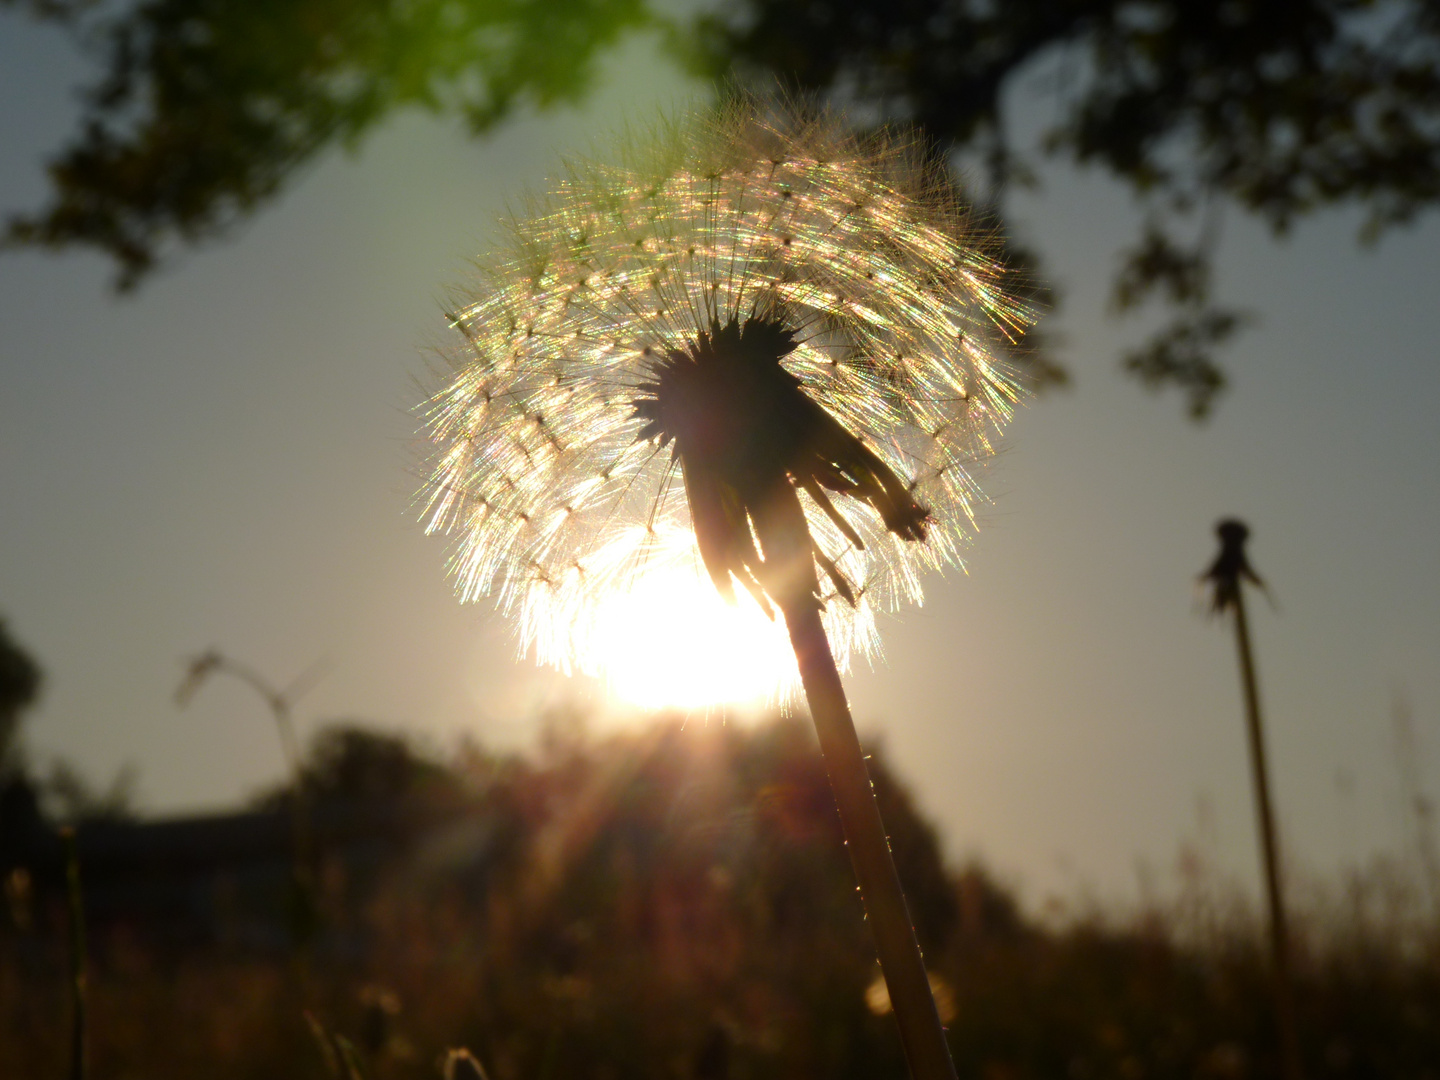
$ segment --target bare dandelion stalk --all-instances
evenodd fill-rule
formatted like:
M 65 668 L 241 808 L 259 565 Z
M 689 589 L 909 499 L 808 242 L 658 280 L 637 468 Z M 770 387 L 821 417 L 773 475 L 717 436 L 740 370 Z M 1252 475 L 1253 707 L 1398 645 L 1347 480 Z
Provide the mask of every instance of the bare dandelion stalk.
M 687 567 L 733 602 L 736 583 L 766 615 L 782 614 L 819 739 L 912 1073 L 923 1080 L 954 1080 L 954 1071 L 840 679 L 850 659 L 876 651 L 875 613 L 921 599 L 921 573 L 958 562 L 979 495 L 967 467 L 988 454 L 1020 391 L 1001 357 L 1034 319 L 1004 278 L 995 243 L 960 203 L 942 162 L 904 132 L 859 139 L 836 116 L 737 98 L 711 112 L 670 122 L 628 140 L 615 162 L 573 161 L 554 191 L 516 216 L 450 319 L 469 341 L 446 385 L 429 403 L 428 427 L 436 447 L 427 490 L 429 528 L 460 533 L 451 566 L 463 599 L 496 593 L 502 609 L 518 613 L 522 647 L 564 669 L 595 670 L 596 641 L 607 634 L 603 605 L 650 574 Z M 654 632 L 672 632 L 657 609 Z
M 1221 552 L 1203 577 L 1211 586 L 1213 611 L 1233 611 L 1245 711 L 1268 909 L 1274 998 L 1284 1080 L 1302 1080 L 1302 1071 L 1292 985 L 1288 926 L 1284 901 L 1277 835 L 1275 826 L 1255 666 L 1243 592 L 1244 580 L 1263 588 L 1263 583 L 1250 565 L 1244 547 L 1249 534 L 1248 526 L 1234 518 L 1219 521 L 1215 530 L 1221 542 Z

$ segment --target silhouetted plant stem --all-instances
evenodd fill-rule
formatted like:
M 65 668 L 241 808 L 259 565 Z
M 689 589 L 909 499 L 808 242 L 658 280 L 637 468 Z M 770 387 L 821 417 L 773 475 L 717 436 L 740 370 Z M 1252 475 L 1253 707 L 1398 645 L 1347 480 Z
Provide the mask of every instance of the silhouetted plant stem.
M 783 605 L 784 615 L 875 944 L 912 1076 L 917 1080 L 955 1080 L 956 1074 L 891 852 L 842 683 L 819 613 L 811 597 Z
M 1245 702 L 1249 742 L 1267 893 L 1277 1018 L 1281 1043 L 1283 1069 L 1286 1080 L 1300 1080 L 1298 1037 L 1294 1012 L 1288 942 L 1289 934 L 1280 876 L 1278 848 L 1268 778 L 1268 770 L 1253 657 L 1243 596 L 1237 591 L 1233 609 Z
M 321 668 L 313 667 L 284 690 L 278 690 L 252 668 L 231 659 L 212 649 L 194 658 L 176 694 L 177 704 L 185 705 L 204 680 L 214 673 L 225 672 L 241 680 L 262 696 L 272 712 L 291 779 L 290 811 L 292 856 L 289 912 L 292 934 L 298 945 L 306 945 L 318 927 L 318 899 L 313 869 L 314 857 L 308 802 L 301 751 L 291 715 L 291 705 L 312 683 Z
M 69 914 L 70 960 L 70 984 L 72 1011 L 70 1069 L 70 1080 L 86 1080 L 88 1073 L 87 1008 L 87 971 L 88 963 L 84 919 L 84 910 L 77 837 L 73 827 L 63 827 L 60 832 L 65 854 Z
M 304 946 L 314 934 L 318 921 L 318 900 L 314 869 L 314 854 L 311 833 L 308 795 L 300 749 L 291 717 L 289 701 L 283 694 L 271 694 L 269 699 L 291 771 L 292 893 L 290 914 L 293 934 L 297 943 Z
M 1421 777 L 1420 748 L 1408 696 L 1398 686 L 1392 695 L 1391 714 L 1397 757 L 1397 765 L 1407 812 L 1413 821 L 1415 854 L 1423 878 L 1432 919 L 1440 926 L 1440 862 L 1437 858 L 1434 831 L 1434 806 L 1424 792 Z
M 1222 542 L 1222 550 L 1206 576 L 1214 584 L 1214 608 L 1233 611 L 1244 702 L 1268 907 L 1274 995 L 1282 1071 L 1285 1080 L 1302 1080 L 1298 1033 L 1293 1000 L 1288 927 L 1283 897 L 1278 842 L 1275 828 L 1257 680 L 1241 579 L 1263 584 L 1248 563 L 1243 547 L 1249 531 L 1243 523 L 1229 518 L 1219 523 L 1216 530 Z

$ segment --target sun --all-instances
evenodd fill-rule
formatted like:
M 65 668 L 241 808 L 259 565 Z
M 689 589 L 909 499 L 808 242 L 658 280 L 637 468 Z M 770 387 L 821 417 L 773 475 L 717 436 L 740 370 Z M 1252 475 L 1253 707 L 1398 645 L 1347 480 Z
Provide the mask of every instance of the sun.
M 591 643 L 591 664 L 617 698 L 641 708 L 694 710 L 728 706 L 773 704 L 790 696 L 798 686 L 798 673 L 783 622 L 767 618 L 754 601 L 743 593 L 731 604 L 722 600 L 699 566 L 673 564 L 641 574 L 629 588 L 612 592 L 600 605 L 595 625 L 604 629 Z

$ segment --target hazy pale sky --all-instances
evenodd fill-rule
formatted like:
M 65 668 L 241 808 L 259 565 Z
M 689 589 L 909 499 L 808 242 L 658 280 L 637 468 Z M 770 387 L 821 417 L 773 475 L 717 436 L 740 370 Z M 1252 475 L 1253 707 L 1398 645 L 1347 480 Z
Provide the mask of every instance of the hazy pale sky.
M 991 496 L 965 575 L 929 582 L 929 602 L 882 627 L 889 663 L 848 680 L 861 730 L 882 734 L 894 764 L 941 827 L 952 856 L 981 855 L 1036 901 L 1049 892 L 1133 893 L 1137 860 L 1167 872 L 1183 840 L 1204 834 L 1219 865 L 1253 888 L 1257 861 L 1233 641 L 1226 627 L 1199 614 L 1193 582 L 1214 553 L 1213 521 L 1234 513 L 1253 525 L 1252 556 L 1278 603 L 1252 609 L 1282 829 L 1294 861 L 1319 873 L 1406 842 L 1392 716 L 1397 694 L 1412 705 L 1424 785 L 1440 792 L 1440 221 L 1434 213 L 1368 251 L 1355 246 L 1358 213 L 1325 214 L 1280 243 L 1237 213 L 1228 218 L 1218 266 L 1221 298 L 1253 308 L 1260 320 L 1225 357 L 1234 387 L 1208 426 L 1188 424 L 1176 399 L 1151 397 L 1119 373 L 1117 351 L 1140 332 L 1103 314 L 1117 252 L 1139 223 L 1126 193 L 1099 175 L 1055 170 L 1041 192 L 1011 199 L 1010 228 L 1041 251 L 1065 304 L 1045 322 L 1076 384 L 1023 410 L 984 480 Z M 329 672 L 297 709 L 303 729 L 334 718 L 366 718 L 445 748 L 464 733 L 506 748 L 527 744 L 543 707 L 601 692 L 516 661 L 508 629 L 487 607 L 458 605 L 443 574 L 443 543 L 423 536 L 412 511 L 414 406 L 426 348 L 446 341 L 439 299 L 482 245 L 495 213 L 603 127 L 687 93 L 686 83 L 646 42 L 612 62 L 603 88 L 584 110 L 521 117 L 484 142 L 425 116 L 399 117 L 353 156 L 332 153 L 230 241 L 185 254 L 132 298 L 110 293 L 111 267 L 94 254 L 0 256 L 0 615 L 47 671 L 46 695 L 27 725 L 32 759 L 65 755 L 98 781 L 133 763 L 144 810 L 160 814 L 227 806 L 282 775 L 269 717 L 246 688 L 216 681 L 183 713 L 171 701 L 184 657 L 212 644 L 284 682 L 323 658 Z M 62 38 L 7 12 L 0 27 L 0 211 L 35 208 L 45 196 L 43 161 L 75 119 L 74 85 L 84 70 Z

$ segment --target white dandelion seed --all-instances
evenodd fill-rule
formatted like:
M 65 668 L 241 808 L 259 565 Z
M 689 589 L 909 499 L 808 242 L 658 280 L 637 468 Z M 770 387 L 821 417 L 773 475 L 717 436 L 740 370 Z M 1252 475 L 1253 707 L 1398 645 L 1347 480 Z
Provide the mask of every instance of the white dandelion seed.
M 873 613 L 920 599 L 923 573 L 956 562 L 979 497 L 968 467 L 984 456 L 1017 399 L 1017 383 L 1001 356 L 1033 316 L 1005 283 L 995 247 L 960 203 L 941 164 L 911 135 L 854 136 L 838 118 L 742 99 L 635 139 L 614 162 L 575 161 L 549 194 L 509 221 L 506 240 L 480 266 L 479 284 L 451 318 L 469 342 L 448 385 L 431 399 L 427 423 L 437 450 L 429 487 L 429 529 L 459 532 L 452 568 L 464 598 L 496 593 L 542 661 L 585 668 L 597 641 L 621 633 L 634 654 L 671 628 L 607 625 L 607 602 L 687 559 L 727 598 L 738 584 L 769 615 L 779 608 L 816 729 L 912 1075 L 923 1080 L 953 1080 L 955 1074 L 836 666 L 877 647 Z
M 856 138 L 837 117 L 739 101 L 629 138 L 617 160 L 572 160 L 552 190 L 513 216 L 450 319 L 468 341 L 448 385 L 429 402 L 427 422 L 434 449 L 426 527 L 459 535 L 450 567 L 463 599 L 495 595 L 502 610 L 518 614 L 521 648 L 564 670 L 594 671 L 606 600 L 648 571 L 702 562 L 723 594 L 733 577 L 766 604 L 757 561 L 714 549 L 749 542 L 743 519 L 716 523 L 716 499 L 697 498 L 695 468 L 687 477 L 673 439 L 644 404 L 661 368 L 719 335 L 771 336 L 759 380 L 792 380 L 799 394 L 735 402 L 734 434 L 741 443 L 784 454 L 776 424 L 805 424 L 790 406 L 803 399 L 851 442 L 830 438 L 832 459 L 793 475 L 821 574 L 824 621 L 841 667 L 878 650 L 874 613 L 921 601 L 924 574 L 958 561 L 980 497 L 971 472 L 1013 410 L 1019 388 L 1003 352 L 1033 322 L 1030 311 L 1005 280 L 994 240 L 959 200 L 943 167 L 914 136 L 898 132 Z

